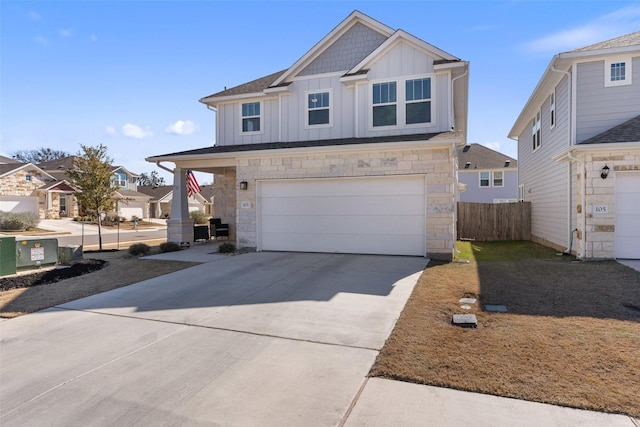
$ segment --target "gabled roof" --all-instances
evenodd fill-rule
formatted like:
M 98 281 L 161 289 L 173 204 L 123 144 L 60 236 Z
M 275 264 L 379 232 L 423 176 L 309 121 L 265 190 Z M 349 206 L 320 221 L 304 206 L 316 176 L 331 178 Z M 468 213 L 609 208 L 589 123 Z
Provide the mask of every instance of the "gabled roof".
M 200 193 L 205 200 L 206 198 L 206 201 L 210 201 L 213 199 L 214 195 L 213 189 L 213 185 L 203 185 L 202 184 Z
M 202 98 L 200 102 L 206 103 L 209 98 L 213 98 L 233 96 L 252 94 L 262 94 L 263 91 L 271 86 L 286 70 L 283 70 L 264 77 L 227 89 Z
M 479 144 L 473 143 L 458 148 L 458 165 L 460 173 L 466 170 L 485 169 L 517 169 L 517 160 L 501 153 Z
M 589 144 L 616 143 L 636 142 L 640 142 L 640 115 L 639 115 L 623 123 L 586 140 L 578 145 Z
M 8 176 L 21 170 L 28 169 L 35 169 L 39 173 L 51 179 L 57 179 L 51 175 L 37 166 L 31 163 L 10 163 L 8 164 L 0 164 L 0 177 Z
M 551 60 L 547 68 L 527 101 L 509 133 L 508 137 L 514 139 L 518 137 L 528 124 L 539 107 L 553 89 L 561 80 L 566 75 L 563 73 L 570 69 L 572 64 L 577 61 L 592 57 L 599 57 L 603 55 L 624 54 L 632 54 L 637 56 L 640 52 L 640 31 L 625 35 L 591 45 L 555 55 Z
M 0 164 L 6 164 L 19 163 L 23 163 L 19 161 L 12 158 L 0 155 Z
M 37 166 L 44 170 L 51 173 L 58 172 L 63 172 L 74 167 L 76 160 L 78 156 L 72 155 L 53 160 L 39 163 Z M 115 166 L 111 165 L 112 169 L 114 172 L 119 169 L 123 170 L 129 175 L 133 177 L 139 177 L 139 175 L 129 171 L 123 166 Z M 64 176 L 66 177 L 66 173 Z
M 149 185 L 147 186 L 138 186 L 137 188 L 138 192 L 145 194 L 151 197 L 156 200 L 160 200 L 173 192 L 173 185 L 169 185 L 155 186 Z
M 133 199 L 141 199 L 148 200 L 152 198 L 152 197 L 146 194 L 141 193 L 137 191 L 129 190 L 120 188 L 116 190 L 116 194 L 126 199 L 128 198 Z
M 57 192 L 68 193 L 72 193 L 78 191 L 66 181 L 57 181 L 52 183 L 51 183 L 39 188 L 39 190 Z

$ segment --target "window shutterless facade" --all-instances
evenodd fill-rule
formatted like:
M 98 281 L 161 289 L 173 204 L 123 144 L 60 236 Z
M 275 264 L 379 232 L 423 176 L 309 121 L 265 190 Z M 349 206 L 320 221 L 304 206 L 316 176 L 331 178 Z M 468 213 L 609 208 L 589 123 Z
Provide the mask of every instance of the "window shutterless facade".
M 618 58 L 610 60 L 605 60 L 605 79 L 604 83 L 605 87 L 628 85 L 632 83 L 632 61 L 631 57 L 625 57 L 623 58 Z
M 550 127 L 552 130 L 555 126 L 556 118 L 556 93 L 554 88 L 554 90 L 550 96 Z
M 431 78 L 424 78 L 422 79 L 407 80 L 405 83 L 405 95 L 406 103 L 405 107 L 406 111 L 406 124 L 429 123 L 431 122 Z
M 482 171 L 484 172 L 480 172 L 479 176 L 480 178 L 480 187 L 490 187 L 490 172 L 486 171 Z
M 493 174 L 493 187 L 503 187 L 504 185 L 504 173 L 501 171 L 494 171 Z
M 126 174 L 122 172 L 117 172 L 114 174 L 115 178 L 115 184 L 120 187 L 126 189 L 127 187 L 127 182 L 128 182 Z
M 397 123 L 397 86 L 396 82 L 386 82 L 382 83 L 377 83 L 373 84 L 373 127 L 388 126 L 395 126 Z
M 242 133 L 261 132 L 261 102 L 252 102 L 250 103 L 244 103 L 241 105 L 242 125 Z
M 532 121 L 532 147 L 533 151 L 537 150 L 541 144 L 541 114 L 542 113 L 538 112 Z
M 306 92 L 306 103 L 307 109 L 306 122 L 306 126 L 311 127 L 332 125 L 331 103 L 332 95 L 331 91 L 317 91 L 315 92 Z

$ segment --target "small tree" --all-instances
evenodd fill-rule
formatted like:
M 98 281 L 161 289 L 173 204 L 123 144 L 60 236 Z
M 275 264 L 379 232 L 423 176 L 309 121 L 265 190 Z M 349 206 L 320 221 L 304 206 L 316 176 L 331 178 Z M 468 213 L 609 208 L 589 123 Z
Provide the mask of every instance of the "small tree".
M 30 163 L 37 164 L 49 161 L 55 160 L 69 156 L 69 154 L 61 150 L 55 150 L 48 148 L 42 148 L 31 150 L 20 150 L 14 153 L 12 157 L 15 159 L 24 163 Z
M 159 176 L 157 171 L 153 171 L 149 174 L 143 172 L 137 179 L 137 186 L 160 186 L 165 184 L 164 178 Z
M 76 160 L 73 168 L 66 170 L 67 174 L 71 177 L 74 185 L 80 190 L 76 195 L 78 202 L 84 211 L 97 217 L 98 223 L 99 250 L 102 250 L 102 239 L 101 235 L 102 215 L 112 209 L 115 205 L 114 194 L 118 187 L 114 185 L 114 180 L 113 169 L 111 165 L 112 161 L 107 155 L 107 147 L 101 144 L 96 147 L 85 146 L 81 144 L 81 152 L 78 152 Z

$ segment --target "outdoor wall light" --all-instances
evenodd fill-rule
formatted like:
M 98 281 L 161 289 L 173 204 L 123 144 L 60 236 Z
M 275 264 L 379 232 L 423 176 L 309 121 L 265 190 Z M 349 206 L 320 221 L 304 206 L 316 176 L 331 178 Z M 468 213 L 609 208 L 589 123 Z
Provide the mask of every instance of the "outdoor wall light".
M 610 168 L 605 164 L 601 171 L 601 177 L 602 179 L 606 179 L 609 173 Z
M 246 181 L 241 181 L 240 184 L 240 190 L 247 190 L 248 186 L 248 182 Z

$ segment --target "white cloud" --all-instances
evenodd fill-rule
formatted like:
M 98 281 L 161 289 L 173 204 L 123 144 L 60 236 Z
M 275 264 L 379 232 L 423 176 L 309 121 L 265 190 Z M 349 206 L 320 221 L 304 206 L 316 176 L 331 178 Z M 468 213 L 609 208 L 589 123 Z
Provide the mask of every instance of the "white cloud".
M 105 130 L 107 134 L 112 136 L 117 134 L 117 133 L 116 129 L 112 126 L 107 126 L 105 129 Z
M 153 136 L 153 132 L 151 131 L 149 127 L 143 128 L 136 125 L 128 124 L 123 125 L 121 131 L 123 135 L 131 138 L 140 139 L 147 138 Z
M 46 37 L 42 36 L 36 36 L 35 41 L 42 46 L 48 46 L 48 40 Z
M 73 32 L 69 29 L 61 29 L 59 32 L 60 37 L 71 37 L 72 33 Z
M 582 26 L 568 29 L 560 31 L 530 42 L 525 45 L 528 51 L 535 52 L 548 52 L 552 53 L 563 52 L 586 46 L 636 31 L 640 26 L 640 6 L 636 5 L 632 5 L 615 11 L 600 17 Z
M 167 133 L 178 135 L 188 135 L 193 133 L 197 130 L 197 126 L 194 122 L 187 120 L 188 121 L 179 120 L 165 129 Z

